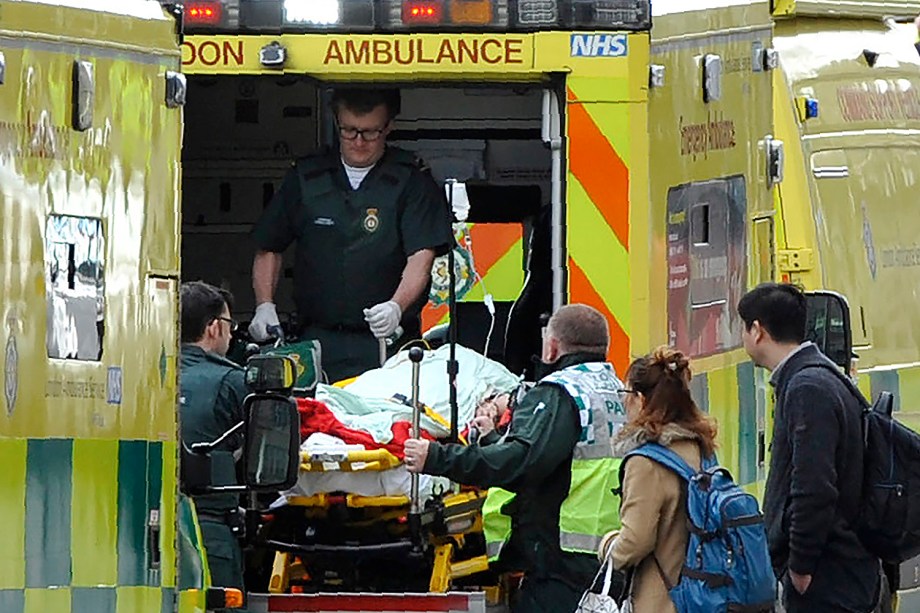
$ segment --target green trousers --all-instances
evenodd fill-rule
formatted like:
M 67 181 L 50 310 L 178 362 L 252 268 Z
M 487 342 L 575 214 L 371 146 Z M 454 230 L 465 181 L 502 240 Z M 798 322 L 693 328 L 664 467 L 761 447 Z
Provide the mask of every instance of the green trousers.
M 211 584 L 215 587 L 240 589 L 245 594 L 242 552 L 238 540 L 233 534 L 229 526 L 214 518 L 200 517 L 200 525 L 211 576 Z M 230 613 L 246 613 L 245 609 L 218 609 Z

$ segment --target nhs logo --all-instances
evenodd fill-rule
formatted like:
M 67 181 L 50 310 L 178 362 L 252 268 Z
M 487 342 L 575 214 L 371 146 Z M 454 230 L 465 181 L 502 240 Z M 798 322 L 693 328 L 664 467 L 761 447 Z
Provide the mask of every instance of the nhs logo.
M 571 57 L 622 57 L 628 55 L 627 34 L 571 34 Z

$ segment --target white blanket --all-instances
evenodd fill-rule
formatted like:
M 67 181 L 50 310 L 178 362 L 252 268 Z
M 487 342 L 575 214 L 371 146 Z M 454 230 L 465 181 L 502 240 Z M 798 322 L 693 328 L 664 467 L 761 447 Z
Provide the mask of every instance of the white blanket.
M 412 412 L 409 406 L 393 399 L 397 395 L 411 400 L 411 363 L 405 350 L 394 356 L 381 367 L 364 373 L 343 389 L 321 384 L 316 389 L 316 399 L 326 404 L 338 420 L 349 428 L 369 432 L 378 443 L 389 443 L 392 439 L 392 423 L 398 420 L 411 420 Z M 347 472 L 332 470 L 323 472 L 301 471 L 297 486 L 285 494 L 307 496 L 319 493 L 344 492 L 365 496 L 410 495 L 410 474 L 403 466 L 383 471 Z M 462 346 L 457 346 L 456 353 L 459 369 L 457 378 L 459 425 L 460 430 L 472 419 L 478 403 L 489 394 L 513 390 L 520 381 L 502 365 Z M 437 438 L 449 435 L 450 408 L 447 369 L 450 347 L 444 346 L 436 350 L 425 352 L 420 368 L 419 400 L 443 418 L 443 424 L 423 415 L 420 427 Z M 323 434 L 313 434 L 302 446 L 302 450 L 314 452 L 364 449 L 359 445 L 347 445 L 340 439 Z M 431 495 L 432 487 L 445 488 L 451 484 L 447 479 L 422 475 L 419 480 L 424 499 Z
M 390 401 L 395 396 L 400 395 L 408 400 L 412 397 L 411 382 L 412 365 L 406 350 L 392 357 L 380 368 L 371 370 L 361 375 L 342 390 L 321 385 L 317 390 L 316 398 L 326 403 L 340 421 L 352 428 L 364 430 L 372 434 L 378 442 L 389 442 L 392 435 L 390 427 L 394 419 L 411 419 L 410 407 Z M 458 421 L 460 430 L 471 421 L 478 403 L 492 393 L 510 391 L 519 385 L 519 379 L 499 363 L 463 346 L 456 346 L 456 356 L 459 368 L 457 379 Z M 447 365 L 450 347 L 446 345 L 432 351 L 426 351 L 420 366 L 419 400 L 443 418 L 444 425 L 427 418 L 422 419 L 422 428 L 437 437 L 449 434 L 446 424 L 450 424 L 450 410 Z

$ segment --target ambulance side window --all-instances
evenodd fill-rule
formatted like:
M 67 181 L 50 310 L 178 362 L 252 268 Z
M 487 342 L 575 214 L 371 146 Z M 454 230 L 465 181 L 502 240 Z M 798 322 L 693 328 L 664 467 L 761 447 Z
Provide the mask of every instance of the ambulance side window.
M 52 214 L 48 219 L 45 236 L 45 280 L 47 303 L 47 322 L 46 345 L 49 358 L 97 361 L 101 359 L 105 309 L 104 262 L 105 249 L 102 223 L 100 219 Z
M 746 202 L 744 176 L 737 176 L 676 186 L 669 190 L 667 215 L 669 343 L 692 356 L 704 356 L 740 346 L 741 326 L 735 307 L 744 290 L 746 279 L 746 257 L 745 220 Z

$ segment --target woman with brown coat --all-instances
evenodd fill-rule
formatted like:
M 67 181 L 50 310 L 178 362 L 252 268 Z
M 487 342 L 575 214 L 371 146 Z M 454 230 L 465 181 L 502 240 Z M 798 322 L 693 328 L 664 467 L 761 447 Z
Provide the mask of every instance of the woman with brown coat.
M 630 598 L 634 613 L 673 613 L 675 609 L 668 593 L 668 587 L 677 584 L 684 563 L 689 534 L 687 526 L 686 483 L 671 470 L 645 457 L 635 456 L 627 462 L 622 486 L 621 529 L 607 534 L 600 545 L 599 556 L 602 560 L 609 557 L 617 570 L 634 569 Z M 662 348 L 634 361 L 627 372 L 627 388 L 620 392 L 627 414 L 627 422 L 613 442 L 615 452 L 620 457 L 647 442 L 656 442 L 676 452 L 693 468 L 699 470 L 702 458 L 714 454 L 716 429 L 715 422 L 701 412 L 693 401 L 689 390 L 690 372 L 688 359 L 678 351 Z

